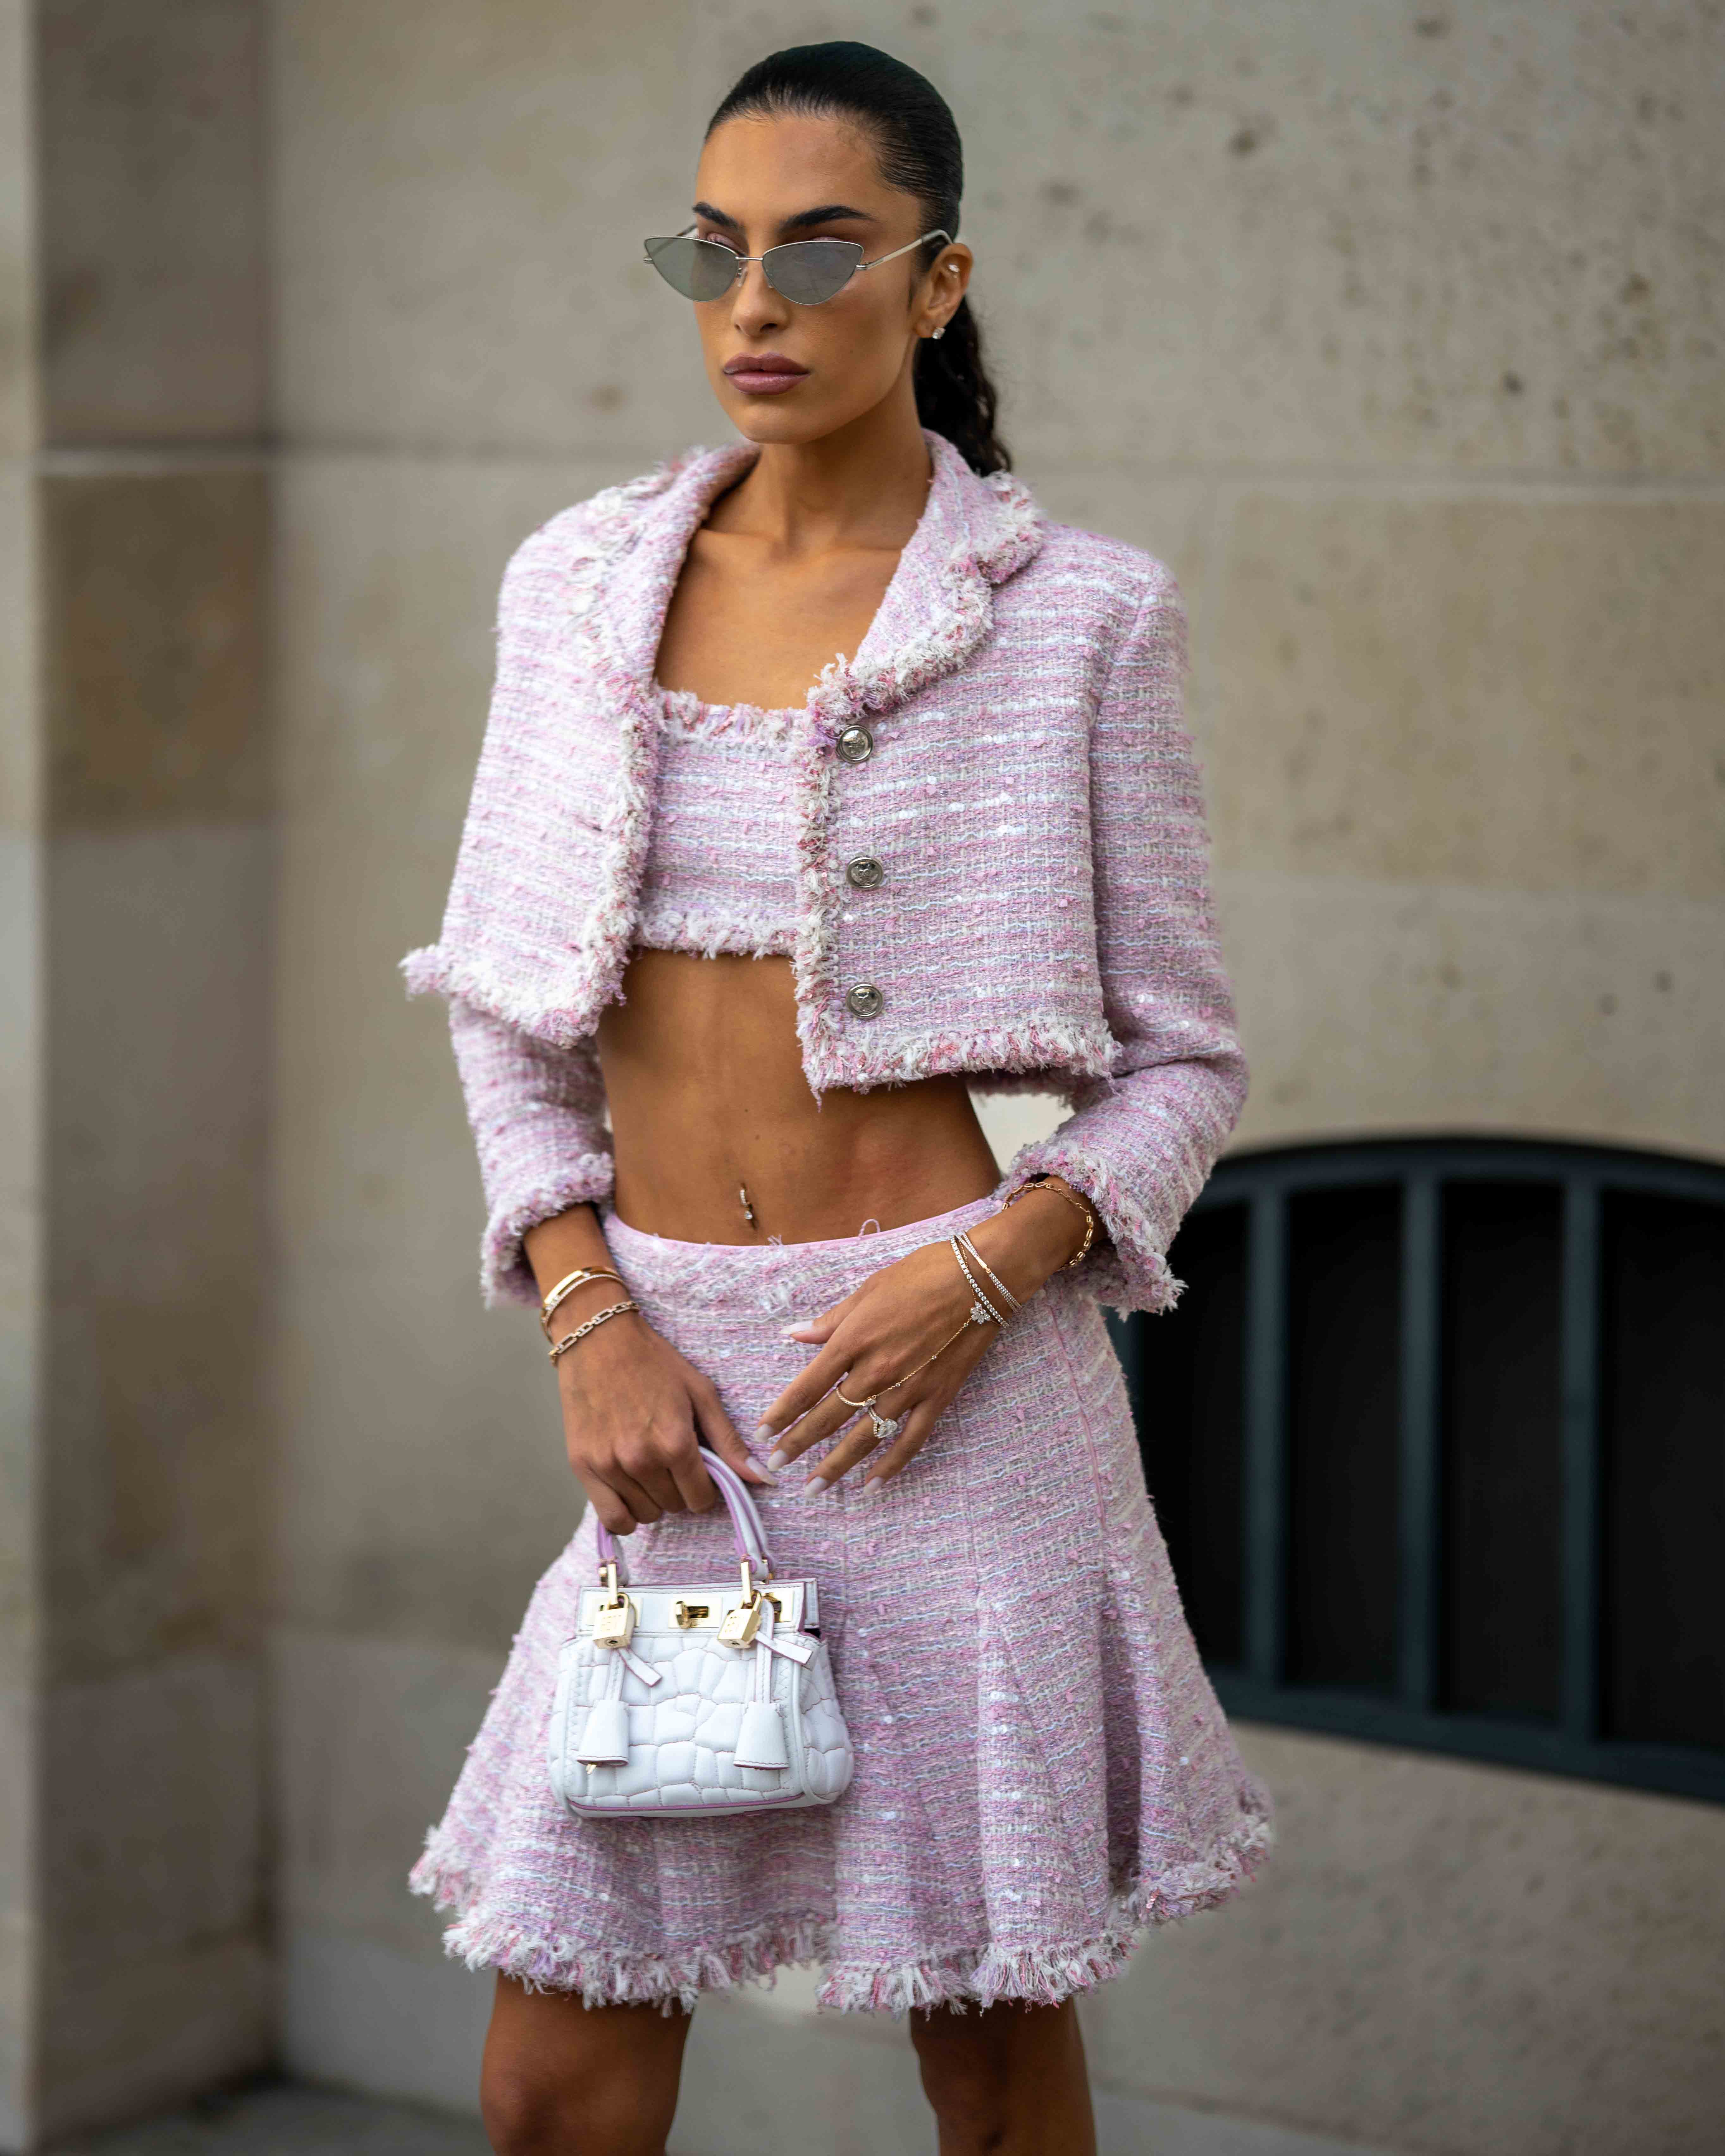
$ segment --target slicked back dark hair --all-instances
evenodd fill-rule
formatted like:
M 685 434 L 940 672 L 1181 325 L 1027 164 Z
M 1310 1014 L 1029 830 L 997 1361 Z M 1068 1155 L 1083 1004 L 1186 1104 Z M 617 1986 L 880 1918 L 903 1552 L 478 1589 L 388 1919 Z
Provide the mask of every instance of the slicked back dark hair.
M 957 236 L 963 181 L 963 146 L 951 110 L 936 89 L 917 70 L 860 42 L 834 41 L 785 49 L 757 63 L 742 76 L 714 112 L 707 133 L 734 116 L 793 115 L 847 118 L 865 129 L 875 146 L 881 175 L 889 185 L 915 196 L 922 206 L 922 225 Z M 916 355 L 913 376 L 919 420 L 952 442 L 980 475 L 1010 469 L 1010 456 L 996 434 L 998 394 L 985 370 L 979 328 L 968 300 L 962 301 L 941 340 L 923 339 Z M 931 242 L 922 255 L 925 267 L 937 258 L 942 243 Z

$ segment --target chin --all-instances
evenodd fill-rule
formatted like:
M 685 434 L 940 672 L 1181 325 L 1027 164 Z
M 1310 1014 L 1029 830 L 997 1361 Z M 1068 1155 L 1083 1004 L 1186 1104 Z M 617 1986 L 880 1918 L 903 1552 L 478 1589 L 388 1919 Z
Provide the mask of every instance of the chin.
M 793 392 L 777 397 L 759 398 L 726 397 L 721 399 L 726 415 L 745 439 L 762 444 L 798 444 L 819 439 L 845 422 L 817 407 L 806 407 L 800 413 L 792 408 L 799 393 Z

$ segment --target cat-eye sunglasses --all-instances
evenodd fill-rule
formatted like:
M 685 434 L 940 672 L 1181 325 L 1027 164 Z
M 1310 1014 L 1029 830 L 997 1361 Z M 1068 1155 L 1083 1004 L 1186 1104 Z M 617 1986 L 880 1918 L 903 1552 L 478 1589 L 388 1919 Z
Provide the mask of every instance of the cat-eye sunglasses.
M 708 301 L 724 296 L 753 261 L 759 261 L 768 285 L 787 300 L 799 305 L 819 305 L 835 297 L 855 274 L 896 259 L 936 239 L 951 244 L 951 234 L 937 228 L 882 256 L 865 260 L 863 245 L 854 241 L 825 238 L 786 243 L 768 249 L 758 259 L 743 255 L 725 243 L 697 238 L 691 233 L 645 239 L 645 258 L 673 289 L 691 300 Z

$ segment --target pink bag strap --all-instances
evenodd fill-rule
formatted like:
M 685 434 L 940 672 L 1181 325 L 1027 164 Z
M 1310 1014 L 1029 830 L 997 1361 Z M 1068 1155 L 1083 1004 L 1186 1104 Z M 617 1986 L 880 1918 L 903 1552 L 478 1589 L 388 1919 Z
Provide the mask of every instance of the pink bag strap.
M 747 1558 L 764 1579 L 773 1578 L 773 1568 L 761 1518 L 749 1488 L 730 1466 L 706 1447 L 701 1447 L 701 1457 L 720 1493 L 730 1515 L 737 1559 Z M 619 1583 L 628 1584 L 629 1574 L 623 1548 L 601 1521 L 597 1525 L 597 1549 L 600 1563 L 615 1563 Z

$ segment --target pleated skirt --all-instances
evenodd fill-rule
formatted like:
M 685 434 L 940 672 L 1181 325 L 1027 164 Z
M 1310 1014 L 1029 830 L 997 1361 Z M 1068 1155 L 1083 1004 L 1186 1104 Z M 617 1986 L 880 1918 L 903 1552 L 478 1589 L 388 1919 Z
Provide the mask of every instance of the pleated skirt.
M 1193 1643 L 1148 1500 L 1118 1363 L 1097 1307 L 1076 1281 L 1057 1276 L 993 1343 L 916 1460 L 876 1496 L 862 1500 L 857 1471 L 831 1494 L 804 1498 L 800 1461 L 759 1502 L 778 1573 L 814 1577 L 839 1700 L 855 1748 L 854 1782 L 834 1805 L 762 1816 L 595 1820 L 571 1815 L 550 1789 L 545 1747 L 561 1646 L 573 1630 L 579 1589 L 597 1578 L 592 1512 L 539 1582 L 442 1820 L 430 1832 L 410 1884 L 452 1914 L 445 1945 L 466 1963 L 598 2003 L 695 2004 L 701 1990 L 768 1979 L 783 1964 L 824 1964 L 823 2005 L 880 2011 L 1014 1999 L 1053 2003 L 1119 1973 L 1142 1928 L 1219 1904 L 1250 1877 L 1272 1839 L 1267 1795 L 1245 1768 Z M 735 1425 L 747 1435 L 809 1354 L 784 1328 L 834 1304 L 880 1266 L 993 1210 L 988 1199 L 943 1216 L 840 1242 L 743 1247 L 684 1244 L 607 1223 L 614 1262 L 651 1323 L 716 1383 Z M 668 1517 L 629 1538 L 634 1580 L 727 1578 L 734 1562 L 724 1512 Z

